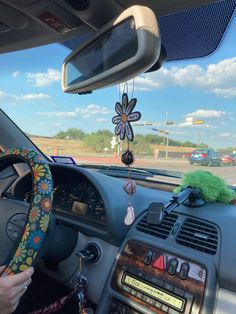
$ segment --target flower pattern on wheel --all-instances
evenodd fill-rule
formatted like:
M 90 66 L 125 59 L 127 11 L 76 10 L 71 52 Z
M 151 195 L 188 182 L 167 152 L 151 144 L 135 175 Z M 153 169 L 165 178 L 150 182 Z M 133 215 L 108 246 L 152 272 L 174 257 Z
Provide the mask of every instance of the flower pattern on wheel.
M 27 149 L 16 148 L 4 151 L 0 155 L 0 163 L 3 159 L 5 160 L 10 157 L 13 157 L 28 164 L 31 170 L 33 184 L 32 189 L 32 200 L 29 211 L 28 220 L 23 232 L 21 241 L 14 253 L 13 257 L 4 271 L 4 275 L 11 275 L 19 272 L 31 266 L 38 253 L 46 234 L 50 219 L 51 210 L 53 199 L 53 185 L 51 173 L 47 162 L 43 156 L 34 151 L 31 151 Z

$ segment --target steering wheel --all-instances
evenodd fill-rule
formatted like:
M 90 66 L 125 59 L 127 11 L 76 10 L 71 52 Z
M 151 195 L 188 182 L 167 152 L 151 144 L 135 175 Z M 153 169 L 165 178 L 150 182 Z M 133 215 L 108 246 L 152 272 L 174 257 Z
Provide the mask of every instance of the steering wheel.
M 3 169 L 15 163 L 24 162 L 28 164 L 32 175 L 32 196 L 30 206 L 28 203 L 12 199 L 0 198 L 0 265 L 4 264 L 7 265 L 4 271 L 1 275 L 9 275 L 18 273 L 26 269 L 32 265 L 36 258 L 45 237 L 49 224 L 53 198 L 53 185 L 51 172 L 43 156 L 34 151 L 18 148 L 4 151 L 0 155 L 0 169 Z

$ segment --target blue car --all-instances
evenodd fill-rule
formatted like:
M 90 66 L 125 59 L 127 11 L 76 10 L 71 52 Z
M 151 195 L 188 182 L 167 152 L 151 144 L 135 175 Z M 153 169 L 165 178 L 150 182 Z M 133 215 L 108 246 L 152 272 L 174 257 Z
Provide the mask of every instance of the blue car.
M 196 149 L 198 150 L 194 150 L 188 159 L 190 164 L 196 164 L 208 166 L 220 166 L 221 164 L 221 159 L 217 152 L 216 152 L 212 149 Z

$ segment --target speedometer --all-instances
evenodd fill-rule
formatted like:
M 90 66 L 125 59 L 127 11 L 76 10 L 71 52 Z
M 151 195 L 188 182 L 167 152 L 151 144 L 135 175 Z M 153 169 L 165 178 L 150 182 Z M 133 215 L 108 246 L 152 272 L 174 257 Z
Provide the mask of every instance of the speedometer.
M 65 211 L 70 211 L 71 208 L 74 200 L 69 197 L 70 193 L 71 186 L 68 184 L 63 184 L 58 186 L 57 186 L 54 191 L 54 200 L 53 205 L 55 209 L 57 209 Z
M 64 184 L 63 184 L 56 188 L 54 195 L 54 208 L 61 211 L 66 211 L 87 219 L 87 220 L 99 222 L 103 224 L 106 222 L 106 215 L 104 203 L 98 191 L 94 185 L 89 181 L 85 179 L 78 180 L 80 181 Z

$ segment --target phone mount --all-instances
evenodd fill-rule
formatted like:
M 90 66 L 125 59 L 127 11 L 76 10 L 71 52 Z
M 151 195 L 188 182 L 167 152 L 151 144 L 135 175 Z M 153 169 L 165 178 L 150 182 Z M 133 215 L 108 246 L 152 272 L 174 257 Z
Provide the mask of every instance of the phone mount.
M 189 186 L 189 187 L 184 188 L 179 194 L 175 195 L 172 196 L 172 198 L 168 204 L 167 202 L 167 206 L 160 202 L 154 202 L 150 203 L 148 210 L 147 218 L 147 222 L 148 224 L 157 225 L 161 224 L 162 221 L 165 216 L 166 215 L 170 214 L 173 210 L 182 204 L 189 207 L 200 207 L 204 205 L 205 203 L 201 196 L 200 190 Z

